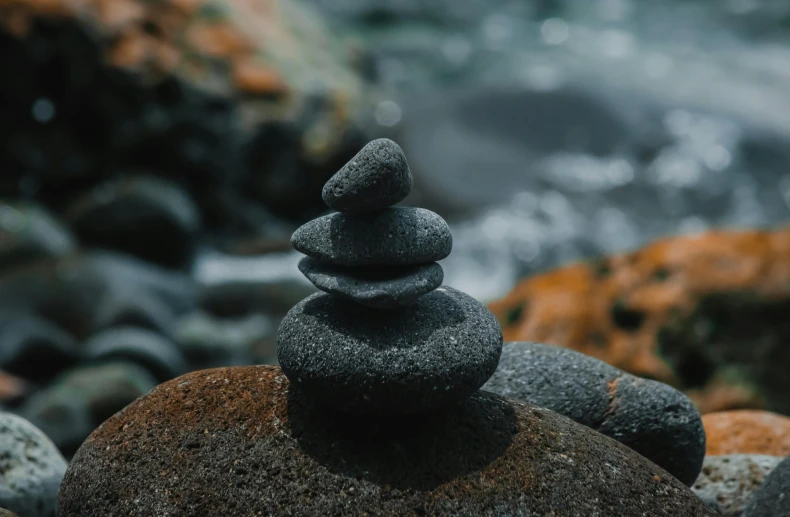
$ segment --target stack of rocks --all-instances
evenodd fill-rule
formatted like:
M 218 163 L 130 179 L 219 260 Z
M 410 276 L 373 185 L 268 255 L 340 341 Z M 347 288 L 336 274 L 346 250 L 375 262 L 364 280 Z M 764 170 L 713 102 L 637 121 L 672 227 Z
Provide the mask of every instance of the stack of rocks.
M 278 333 L 278 355 L 281 367 L 294 388 L 333 408 L 361 413 L 396 414 L 416 413 L 452 404 L 473 394 L 495 372 L 502 348 L 501 329 L 492 314 L 472 297 L 448 287 L 440 287 L 444 274 L 437 261 L 449 256 L 453 242 L 447 223 L 434 212 L 419 208 L 391 207 L 408 196 L 413 179 L 401 147 L 390 140 L 380 139 L 370 143 L 324 185 L 323 198 L 328 206 L 339 211 L 306 223 L 292 235 L 292 245 L 306 256 L 298 267 L 323 293 L 314 294 L 296 305 L 283 320 Z

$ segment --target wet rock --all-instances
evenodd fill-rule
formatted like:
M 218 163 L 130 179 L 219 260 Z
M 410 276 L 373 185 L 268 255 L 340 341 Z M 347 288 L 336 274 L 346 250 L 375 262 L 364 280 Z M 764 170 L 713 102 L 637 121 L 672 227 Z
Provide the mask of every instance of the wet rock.
M 790 492 L 790 457 L 783 460 L 768 476 L 761 487 L 757 491 L 750 500 L 743 513 L 743 517 L 786 517 L 790 516 L 790 504 L 788 504 L 788 500 Z
M 186 372 L 189 368 L 182 353 L 176 344 L 162 336 L 149 330 L 131 327 L 120 327 L 106 330 L 88 339 L 82 346 L 83 352 L 86 360 L 96 363 L 111 361 L 122 360 L 141 365 L 161 382 L 175 377 Z
M 27 379 L 39 381 L 47 380 L 58 372 L 71 366 L 81 358 L 76 339 L 53 323 L 31 314 L 15 312 L 2 312 L 0 316 L 0 369 Z
M 615 439 L 633 449 L 665 469 L 687 485 L 691 485 L 698 476 L 705 453 L 705 433 L 699 413 L 690 400 L 677 390 L 659 382 L 637 378 L 592 357 L 559 347 L 527 342 L 514 342 L 504 344 L 498 368 L 483 389 L 550 409 Z
M 199 209 L 187 193 L 179 187 L 161 179 L 146 177 L 137 177 L 99 185 L 79 199 L 66 211 L 65 219 L 73 229 L 83 245 L 121 251 L 155 263 L 170 267 L 181 267 L 190 264 L 201 228 Z
M 97 430 L 76 453 L 63 482 L 59 502 L 59 517 L 95 517 L 129 512 L 245 516 L 278 508 L 281 513 L 300 512 L 318 516 L 351 513 L 455 515 L 534 514 L 630 516 L 644 514 L 676 517 L 713 515 L 691 491 L 657 466 L 614 441 L 547 410 L 481 392 L 442 413 L 376 420 L 368 416 L 330 414 L 289 389 L 288 380 L 277 367 L 253 366 L 194 372 L 159 386 L 150 394 L 132 404 Z
M 740 517 L 747 503 L 755 491 L 763 484 L 764 480 L 777 465 L 782 461 L 782 457 L 750 454 L 734 454 L 728 455 L 706 457 L 699 477 L 691 488 L 710 508 L 727 517 Z
M 750 410 L 737 410 L 707 414 L 702 419 L 707 437 L 707 455 L 744 454 L 760 454 L 784 457 L 790 455 L 790 417 L 764 411 Z
M 447 258 L 452 248 L 452 237 L 447 223 L 438 215 L 425 209 L 406 207 L 395 207 L 380 212 L 351 217 L 338 212 L 309 221 L 294 232 L 291 241 L 296 250 L 314 258 L 340 266 L 407 265 L 424 264 Z
M 0 270 L 6 269 L 10 266 L 45 258 L 55 258 L 64 256 L 74 251 L 75 247 L 74 239 L 66 228 L 43 208 L 32 204 L 12 204 L 0 201 Z
M 0 277 L 0 306 L 14 307 L 21 312 L 37 314 L 55 323 L 79 340 L 84 340 L 106 324 L 106 319 L 102 314 L 107 304 L 115 304 L 119 299 L 134 300 L 137 293 L 141 293 L 143 301 L 147 295 L 154 297 L 169 308 L 176 315 L 185 313 L 194 308 L 198 301 L 198 290 L 194 280 L 187 275 L 162 268 L 133 258 L 111 253 L 92 252 L 68 257 L 63 259 L 43 262 L 15 269 Z
M 299 270 L 317 287 L 325 292 L 337 295 L 363 305 L 375 308 L 394 308 L 409 305 L 421 296 L 439 287 L 443 279 L 443 270 L 438 263 L 414 266 L 361 268 L 344 268 L 321 262 L 310 257 L 304 257 L 299 263 Z
M 523 280 L 505 298 L 489 305 L 502 324 L 506 341 L 537 341 L 555 344 L 589 354 L 636 375 L 657 379 L 682 389 L 704 413 L 729 409 L 764 408 L 782 413 L 790 412 L 790 379 L 784 366 L 790 361 L 788 312 L 790 308 L 790 270 L 784 266 L 790 259 L 790 228 L 773 231 L 715 231 L 663 239 L 634 252 L 565 267 Z M 754 354 L 753 345 L 760 342 L 761 354 Z
M 285 373 L 299 387 L 329 406 L 355 412 L 387 414 L 409 414 L 449 405 L 467 397 L 481 387 L 497 367 L 502 344 L 500 327 L 488 310 L 471 297 L 448 287 L 442 287 L 420 298 L 412 306 L 386 311 L 367 308 L 324 293 L 315 294 L 296 305 L 283 320 L 278 331 L 278 359 Z
M 331 209 L 350 214 L 360 214 L 384 209 L 401 201 L 409 194 L 412 184 L 412 177 L 403 151 L 396 143 L 388 139 L 378 139 L 369 143 L 333 176 L 329 180 L 323 187 L 323 200 Z
M 0 505 L 25 517 L 55 517 L 59 485 L 68 465 L 49 438 L 28 421 L 9 413 L 0 413 L 0 483 Z
M 18 410 L 21 415 L 32 422 L 48 435 L 64 454 L 71 455 L 87 437 L 102 422 L 137 398 L 151 390 L 158 382 L 147 370 L 140 366 L 132 363 L 117 361 L 102 364 L 78 367 L 60 376 L 44 389 L 31 396 Z

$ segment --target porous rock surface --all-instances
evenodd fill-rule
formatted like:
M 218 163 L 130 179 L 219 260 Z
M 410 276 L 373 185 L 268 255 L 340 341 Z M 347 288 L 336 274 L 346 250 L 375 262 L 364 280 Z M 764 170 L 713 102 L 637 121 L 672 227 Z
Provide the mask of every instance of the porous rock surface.
M 391 140 L 382 138 L 374 140 L 366 145 L 362 150 L 327 181 L 322 190 L 323 200 L 329 207 L 341 212 L 355 214 L 381 210 L 397 203 L 408 195 L 412 186 L 412 176 L 405 156 L 399 145 Z
M 502 346 L 501 331 L 495 318 L 484 306 L 469 296 L 449 287 L 443 287 L 421 297 L 411 306 L 388 311 L 367 308 L 324 293 L 312 295 L 295 306 L 282 321 L 278 333 L 278 356 L 280 364 L 289 379 L 321 402 L 334 408 L 363 413 L 408 414 L 448 405 L 468 396 L 481 387 L 496 369 Z
M 790 517 L 790 456 L 782 461 L 768 476 L 761 487 L 754 494 L 743 513 L 743 517 Z
M 705 434 L 699 412 L 688 398 L 677 390 L 665 384 L 635 377 L 592 357 L 556 346 L 525 342 L 511 342 L 504 345 L 498 368 L 483 389 L 550 409 L 615 439 L 633 449 L 665 469 L 687 485 L 693 484 L 700 471 L 705 453 Z
M 317 287 L 325 292 L 343 297 L 369 307 L 386 309 L 409 305 L 419 297 L 439 287 L 443 281 L 444 273 L 438 262 L 424 265 L 393 267 L 380 267 L 367 269 L 357 268 L 353 269 L 334 266 L 305 256 L 298 264 L 300 271 Z
M 289 388 L 289 382 L 276 366 L 250 366 L 194 372 L 163 384 L 104 423 L 80 448 L 66 472 L 59 500 L 59 517 L 103 517 L 119 515 L 217 515 L 236 517 L 275 513 L 285 515 L 603 515 L 614 517 L 641 515 L 684 517 L 713 515 L 691 491 L 657 466 L 614 441 L 555 413 L 481 391 L 444 413 L 372 422 L 368 416 L 330 415 Z
M 726 517 L 740 517 L 747 503 L 756 490 L 762 485 L 765 479 L 783 459 L 775 456 L 752 454 L 731 454 L 733 455 L 706 456 L 700 476 L 691 488 L 708 506 Z
M 309 221 L 294 232 L 291 241 L 296 250 L 309 256 L 341 266 L 408 265 L 430 263 L 448 257 L 452 248 L 452 238 L 448 224 L 437 214 L 426 209 L 407 207 L 393 207 L 376 213 L 350 217 L 341 213 L 334 213 Z

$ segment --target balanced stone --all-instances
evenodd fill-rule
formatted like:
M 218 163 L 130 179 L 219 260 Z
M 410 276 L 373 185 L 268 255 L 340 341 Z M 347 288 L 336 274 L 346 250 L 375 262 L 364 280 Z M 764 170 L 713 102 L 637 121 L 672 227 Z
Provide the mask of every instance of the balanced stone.
M 388 139 L 377 139 L 368 144 L 350 161 L 327 182 L 323 189 L 323 200 L 330 207 L 341 212 L 356 214 L 380 210 L 388 207 L 404 199 L 410 191 L 412 184 L 412 176 L 403 151 L 396 143 Z
M 369 268 L 348 268 L 336 266 L 305 256 L 299 263 L 298 268 L 314 285 L 325 292 L 343 297 L 372 308 L 386 309 L 409 305 L 421 296 L 439 287 L 443 280 L 443 270 L 438 263 L 413 266 L 388 266 Z
M 295 249 L 309 256 L 340 266 L 406 265 L 425 264 L 441 260 L 449 255 L 452 247 L 452 238 L 448 224 L 438 215 L 428 210 L 408 207 L 394 207 L 376 213 L 357 216 L 335 213 L 315 219 L 298 228 L 292 236 L 291 242 Z
M 502 334 L 497 321 L 487 308 L 468 295 L 448 287 L 440 288 L 419 298 L 412 306 L 386 311 L 375 310 L 323 293 L 314 294 L 292 308 L 281 323 L 278 334 L 278 356 L 281 367 L 295 388 L 303 391 L 324 405 L 352 412 L 389 415 L 415 413 L 449 405 L 469 396 L 484 384 L 496 369 L 502 348 Z

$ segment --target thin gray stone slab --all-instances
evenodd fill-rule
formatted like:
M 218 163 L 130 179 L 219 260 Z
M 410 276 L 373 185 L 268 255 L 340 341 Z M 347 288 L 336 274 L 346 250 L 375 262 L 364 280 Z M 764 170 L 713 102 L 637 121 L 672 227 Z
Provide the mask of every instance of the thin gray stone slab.
M 409 305 L 421 296 L 439 287 L 443 280 L 443 270 L 438 263 L 413 266 L 386 266 L 366 268 L 351 268 L 336 266 L 305 256 L 299 263 L 298 268 L 316 287 L 328 293 L 337 295 L 371 308 L 387 309 Z
M 298 228 L 292 236 L 291 242 L 295 249 L 311 257 L 340 266 L 408 265 L 425 264 L 441 260 L 450 254 L 452 247 L 452 238 L 448 224 L 437 214 L 426 209 L 407 207 L 394 207 L 376 213 L 357 216 L 334 213 L 312 220 Z
M 399 145 L 391 140 L 383 138 L 369 143 L 325 184 L 322 194 L 324 202 L 330 207 L 343 213 L 356 214 L 377 211 L 398 203 L 408 195 L 412 186 L 412 176 L 405 156 Z

